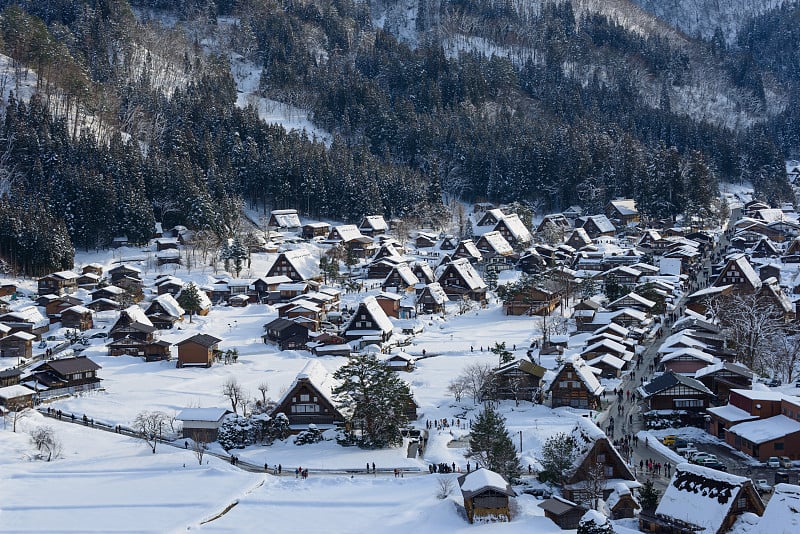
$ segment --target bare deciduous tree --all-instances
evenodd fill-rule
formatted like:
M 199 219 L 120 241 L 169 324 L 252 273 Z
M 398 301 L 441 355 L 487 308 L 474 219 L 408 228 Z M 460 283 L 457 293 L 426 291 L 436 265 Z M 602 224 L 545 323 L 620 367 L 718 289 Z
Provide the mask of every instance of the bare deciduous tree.
M 202 465 L 204 456 L 207 446 L 204 435 L 199 432 L 195 431 L 190 434 L 190 438 L 192 439 L 192 450 L 200 465 Z
M 141 411 L 133 422 L 133 426 L 140 438 L 148 444 L 152 450 L 155 455 L 157 444 L 162 435 L 163 426 L 169 423 L 169 417 L 166 413 L 159 411 Z
M 266 407 L 267 401 L 267 393 L 269 390 L 269 384 L 265 381 L 263 381 L 258 384 L 257 388 L 260 393 L 261 393 L 262 397 L 262 405 Z
M 61 441 L 57 437 L 53 428 L 49 426 L 41 426 L 34 429 L 31 433 L 31 438 L 38 450 L 47 455 L 46 460 L 48 462 L 61 455 L 62 447 Z
M 235 377 L 229 377 L 222 386 L 222 394 L 228 398 L 231 403 L 232 409 L 234 413 L 238 413 L 238 406 L 245 400 L 245 392 Z
M 773 336 L 770 342 L 770 350 L 766 359 L 766 364 L 774 372 L 776 377 L 780 377 L 791 382 L 795 376 L 800 360 L 800 334 L 795 327 L 787 326 L 785 334 Z
M 30 403 L 28 403 L 16 400 L 12 400 L 7 403 L 6 407 L 8 410 L 6 417 L 12 421 L 12 431 L 16 432 L 18 421 L 28 417 L 31 413 Z
M 749 294 L 738 294 L 710 299 L 708 303 L 709 309 L 722 328 L 730 348 L 736 352 L 740 362 L 756 371 L 764 371 L 767 366 L 766 361 L 770 351 L 770 344 L 775 337 L 785 335 L 785 325 L 783 317 L 774 300 L 759 292 Z
M 453 395 L 456 402 L 461 402 L 462 397 L 464 393 L 468 388 L 468 384 L 464 376 L 460 376 L 453 379 L 449 384 L 447 390 Z
M 465 391 L 471 395 L 475 403 L 482 402 L 490 391 L 494 376 L 492 367 L 486 363 L 476 363 L 468 366 L 463 370 L 459 378 L 464 380 L 466 386 Z
M 593 509 L 598 510 L 599 502 L 603 495 L 603 491 L 605 487 L 607 479 L 605 471 L 605 466 L 602 462 L 598 462 L 596 456 L 582 469 L 583 489 L 589 502 L 588 503 Z
M 440 476 L 438 480 L 437 493 L 437 498 L 441 500 L 446 499 L 450 494 L 453 490 L 455 486 L 454 478 L 450 476 Z

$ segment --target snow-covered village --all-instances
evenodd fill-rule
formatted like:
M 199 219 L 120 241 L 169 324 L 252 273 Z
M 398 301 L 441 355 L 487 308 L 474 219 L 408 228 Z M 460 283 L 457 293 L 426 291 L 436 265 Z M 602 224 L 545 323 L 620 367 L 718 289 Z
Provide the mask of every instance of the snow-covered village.
M 794 332 L 800 224 L 791 206 L 770 207 L 739 190 L 726 193 L 731 215 L 718 229 L 641 228 L 635 203 L 628 198 L 610 202 L 603 214 L 582 214 L 579 207 L 526 222 L 506 207 L 475 203 L 464 216 L 471 239 L 407 226 L 376 214 L 348 226 L 308 220 L 293 209 L 274 210 L 218 251 L 206 252 L 185 227 L 161 228 L 145 247 L 122 242 L 110 251 L 76 253 L 75 268 L 34 279 L 3 277 L 0 333 L 3 425 L 0 531 L 61 530 L 66 512 L 71 530 L 115 531 L 124 523 L 138 530 L 236 530 L 266 519 L 277 529 L 311 530 L 322 520 L 330 532 L 422 530 L 471 531 L 475 522 L 499 532 L 576 530 L 582 522 L 615 532 L 764 532 L 764 521 L 792 532 L 798 520 L 800 437 L 800 399 L 794 382 L 798 353 Z M 297 502 L 316 511 L 299 513 Z
M 0 0 L 0 533 L 318 532 L 345 533 L 797 534 L 800 530 L 800 159 L 800 1 L 768 0 Z

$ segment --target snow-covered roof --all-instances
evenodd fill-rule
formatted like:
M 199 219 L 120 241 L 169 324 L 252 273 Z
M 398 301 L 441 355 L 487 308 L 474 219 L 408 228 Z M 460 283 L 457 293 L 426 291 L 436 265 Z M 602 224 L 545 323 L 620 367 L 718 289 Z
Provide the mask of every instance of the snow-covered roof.
M 634 215 L 638 214 L 635 201 L 634 199 L 618 199 L 610 201 L 610 203 L 616 210 L 616 211 L 622 215 Z
M 355 331 L 350 327 L 353 327 L 359 319 L 360 311 L 360 307 L 364 306 L 381 331 L 386 334 L 390 334 L 393 330 L 393 325 L 384 311 L 379 304 L 374 296 L 366 296 L 359 307 L 353 315 L 344 331 Z
M 319 273 L 319 260 L 308 249 L 297 249 L 288 251 L 281 253 L 284 257 L 294 268 L 303 280 L 308 280 L 317 277 Z
M 602 233 L 614 232 L 615 228 L 612 222 L 608 219 L 606 215 L 593 215 L 579 218 L 579 220 L 583 220 L 587 223 L 590 219 L 594 223 L 598 230 Z
M 784 398 L 784 394 L 765 389 L 764 390 L 758 389 L 740 389 L 730 389 L 731 392 L 748 399 L 758 401 L 779 401 Z
M 88 313 L 92 313 L 91 310 L 83 306 L 79 305 L 75 305 L 68 308 L 62 311 L 62 314 L 69 311 L 82 315 L 84 315 Z
M 496 254 L 501 255 L 513 254 L 513 248 L 499 231 L 490 231 L 481 236 L 479 243 L 485 242 Z
M 182 317 L 185 313 L 185 311 L 171 294 L 166 293 L 158 296 L 154 300 L 154 302 L 158 302 L 167 314 L 173 317 Z
M 32 323 L 34 329 L 46 327 L 51 323 L 48 318 L 42 315 L 37 306 L 28 306 L 3 315 L 6 321 Z
M 510 495 L 514 495 L 513 489 L 511 490 L 508 482 L 500 474 L 485 468 L 480 468 L 459 478 L 459 483 L 462 491 L 473 493 L 486 488 L 496 489 L 501 492 L 506 493 L 510 491 Z
M 356 239 L 364 237 L 357 226 L 352 224 L 348 225 L 342 225 L 334 226 L 333 228 L 338 234 L 344 242 L 349 242 Z
M 619 370 L 623 368 L 625 364 L 625 361 L 611 354 L 606 353 L 588 361 L 587 360 L 587 365 L 591 366 L 595 366 L 601 363 L 607 365 L 611 367 Z
M 599 382 L 596 376 L 591 369 L 582 358 L 574 354 L 565 361 L 571 363 L 578 376 L 585 385 L 590 393 L 594 395 L 598 395 L 603 392 L 604 387 Z
M 604 351 L 605 352 L 610 352 L 618 354 L 622 354 L 626 351 L 626 347 L 623 345 L 611 339 L 605 338 L 590 346 L 586 348 L 583 352 L 584 353 Z
M 709 363 L 713 363 L 716 361 L 716 357 L 711 354 L 709 354 L 694 348 L 680 348 L 666 353 L 661 357 L 660 362 L 665 362 L 680 358 L 688 358 L 703 361 Z
M 746 367 L 742 365 L 728 362 L 718 362 L 698 370 L 695 374 L 695 378 L 700 378 L 707 375 L 724 369 L 748 378 L 752 380 L 754 373 Z
M 606 500 L 606 506 L 608 510 L 612 510 L 619 501 L 621 497 L 626 496 L 630 496 L 638 505 L 638 502 L 626 484 L 619 482 L 614 484 L 614 487 L 612 492 Z
M 210 407 L 208 408 L 186 408 L 182 410 L 176 415 L 176 419 L 183 421 L 195 421 L 216 422 L 221 420 L 228 411 L 226 408 L 216 408 Z
M 19 384 L 15 384 L 13 385 L 7 386 L 0 388 L 0 398 L 9 399 L 14 399 L 14 398 L 27 396 L 36 392 L 29 388 Z
M 634 292 L 631 292 L 627 294 L 608 304 L 608 306 L 611 307 L 628 299 L 632 300 L 638 304 L 647 308 L 651 308 L 655 306 L 656 302 L 650 300 Z
M 532 241 L 532 236 L 531 234 L 517 214 L 510 214 L 502 218 L 495 226 L 495 230 L 503 224 L 517 241 L 524 243 Z
M 339 384 L 318 360 L 309 360 L 299 373 L 296 376 L 292 384 L 286 390 L 275 406 L 281 406 L 285 401 L 288 396 L 292 394 L 294 389 L 300 380 L 308 380 L 329 403 L 334 406 L 338 406 L 339 402 L 335 402 L 333 391 Z
M 758 416 L 751 415 L 749 412 L 730 404 L 720 406 L 718 407 L 709 407 L 706 411 L 729 422 L 733 423 L 745 421 L 754 419 L 758 419 Z
M 371 215 L 369 216 L 365 216 L 361 224 L 361 228 L 369 228 L 377 232 L 383 232 L 388 230 L 388 225 L 384 219 L 383 215 Z
M 741 489 L 750 479 L 701 466 L 684 463 L 675 466 L 675 472 L 656 510 L 656 515 L 678 520 L 700 527 L 699 533 L 713 534 L 718 533 L 726 517 L 735 503 Z
M 70 270 L 66 270 L 52 273 L 52 277 L 53 276 L 66 280 L 71 280 L 79 277 L 80 275 Z
M 294 228 L 302 226 L 296 209 L 285 209 L 281 210 L 273 210 L 271 213 L 271 217 L 277 224 L 278 228 Z
M 731 427 L 728 431 L 745 439 L 755 444 L 759 444 L 782 438 L 787 435 L 800 432 L 800 422 L 781 414 L 769 418 L 740 423 Z
M 404 283 L 408 286 L 413 286 L 421 282 L 413 272 L 410 266 L 406 263 L 401 263 L 396 265 L 393 270 L 398 274 Z M 393 275 L 390 272 L 386 279 L 387 280 Z
M 443 304 L 449 300 L 446 293 L 442 287 L 438 282 L 433 282 L 426 286 L 432 298 L 436 304 Z
M 470 290 L 475 290 L 488 288 L 486 284 L 474 268 L 467 258 L 460 258 L 450 263 L 450 266 L 457 271 Z
M 145 315 L 145 311 L 137 305 L 132 305 L 121 312 L 127 315 L 132 321 L 138 323 L 148 326 L 153 327 L 153 325 L 149 318 Z
M 776 534 L 793 534 L 800 531 L 800 486 L 782 483 L 774 485 L 774 492 L 767 505 L 763 515 L 757 523 L 758 532 Z

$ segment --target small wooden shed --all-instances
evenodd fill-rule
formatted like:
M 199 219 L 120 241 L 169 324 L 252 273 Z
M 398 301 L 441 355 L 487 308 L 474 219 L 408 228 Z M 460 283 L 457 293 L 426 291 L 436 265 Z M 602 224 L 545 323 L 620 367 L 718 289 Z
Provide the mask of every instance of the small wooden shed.
M 480 520 L 499 521 L 511 521 L 511 516 L 509 498 L 516 496 L 508 481 L 500 474 L 484 468 L 480 468 L 472 472 L 458 477 L 458 481 L 462 494 L 467 517 L 470 523 L 474 523 L 476 518 Z
M 586 508 L 568 500 L 557 496 L 551 498 L 543 501 L 537 505 L 545 511 L 545 516 L 550 519 L 563 530 L 573 529 L 577 529 L 581 519 L 587 510 Z

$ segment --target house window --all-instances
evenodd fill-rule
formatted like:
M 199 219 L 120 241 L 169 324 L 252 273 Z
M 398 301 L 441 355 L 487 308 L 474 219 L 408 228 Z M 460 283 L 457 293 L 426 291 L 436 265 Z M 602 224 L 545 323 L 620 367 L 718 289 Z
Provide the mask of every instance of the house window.
M 300 397 L 300 401 L 303 402 L 309 402 L 310 398 L 310 395 L 308 394 L 301 394 Z
M 742 510 L 746 509 L 747 505 L 747 501 L 746 497 L 741 497 L 737 499 L 737 509 Z
M 320 413 L 320 406 L 317 404 L 306 403 L 308 404 L 295 404 L 291 406 L 292 413 L 303 414 Z
M 605 463 L 606 457 L 606 455 L 604 454 L 597 454 L 596 459 L 597 463 Z
M 777 442 L 774 444 L 774 448 L 777 452 L 777 450 L 784 450 L 784 443 L 782 442 Z
M 614 473 L 614 471 L 613 466 L 606 465 L 605 467 L 604 465 L 604 475 L 609 478 L 613 477 Z

